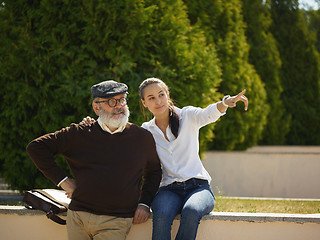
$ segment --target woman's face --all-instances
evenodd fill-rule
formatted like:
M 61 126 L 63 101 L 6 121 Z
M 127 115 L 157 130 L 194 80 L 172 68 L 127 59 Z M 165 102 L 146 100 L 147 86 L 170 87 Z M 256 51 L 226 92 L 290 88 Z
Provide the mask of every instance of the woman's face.
M 148 108 L 150 112 L 154 115 L 159 115 L 164 113 L 168 111 L 168 105 L 169 107 L 168 101 L 169 97 L 168 94 L 164 88 L 158 83 L 153 83 L 144 88 L 143 93 L 143 99 L 141 100 L 144 107 Z

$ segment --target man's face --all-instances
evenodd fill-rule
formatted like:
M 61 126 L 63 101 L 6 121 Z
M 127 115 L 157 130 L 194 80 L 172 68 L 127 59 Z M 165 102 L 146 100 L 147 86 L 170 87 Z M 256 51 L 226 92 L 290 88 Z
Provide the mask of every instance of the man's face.
M 128 121 L 129 115 L 130 115 L 129 110 L 127 105 L 123 106 L 120 104 L 124 102 L 119 99 L 121 99 L 126 98 L 126 94 L 122 94 L 106 99 L 101 98 L 97 100 L 96 100 L 94 104 L 96 104 L 94 107 L 96 114 L 100 117 L 101 121 L 105 124 L 110 128 L 118 128 L 121 126 L 125 126 Z M 105 102 L 111 99 L 116 100 L 116 106 L 113 107 L 109 106 L 108 102 Z M 109 101 L 110 104 L 113 101 Z M 99 103 L 96 102 L 101 102 Z

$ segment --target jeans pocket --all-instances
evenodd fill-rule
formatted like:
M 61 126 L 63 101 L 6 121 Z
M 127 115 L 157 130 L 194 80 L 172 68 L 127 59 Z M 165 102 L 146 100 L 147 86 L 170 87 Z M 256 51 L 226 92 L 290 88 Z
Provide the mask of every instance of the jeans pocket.
M 208 182 L 207 183 L 203 182 L 205 183 L 199 183 L 197 184 L 198 188 L 205 189 L 209 191 L 212 195 L 214 198 L 215 200 L 215 196 Z

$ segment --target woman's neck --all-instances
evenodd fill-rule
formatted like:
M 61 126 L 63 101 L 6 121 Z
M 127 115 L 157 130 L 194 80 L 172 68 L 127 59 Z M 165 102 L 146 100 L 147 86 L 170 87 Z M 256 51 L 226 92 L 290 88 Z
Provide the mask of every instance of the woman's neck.
M 169 141 L 168 136 L 167 138 L 166 130 L 169 124 L 169 109 L 167 112 L 166 110 L 163 114 L 155 116 L 155 123 L 163 133 L 166 140 Z
M 167 112 L 166 110 L 163 114 L 159 115 L 155 115 L 155 121 L 156 125 L 162 129 L 162 128 L 166 128 L 169 124 L 169 108 Z

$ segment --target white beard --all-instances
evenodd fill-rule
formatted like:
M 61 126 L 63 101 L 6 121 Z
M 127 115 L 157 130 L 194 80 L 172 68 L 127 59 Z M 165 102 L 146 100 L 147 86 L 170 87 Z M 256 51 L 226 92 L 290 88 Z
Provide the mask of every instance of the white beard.
M 120 127 L 125 126 L 128 122 L 128 120 L 130 115 L 129 108 L 127 107 L 123 107 L 125 108 L 115 109 L 110 114 L 102 109 L 99 109 L 99 116 L 101 120 L 101 122 L 110 128 L 114 128 L 117 129 Z M 116 118 L 114 117 L 115 113 L 119 113 L 117 112 L 122 112 L 123 114 L 117 116 Z

